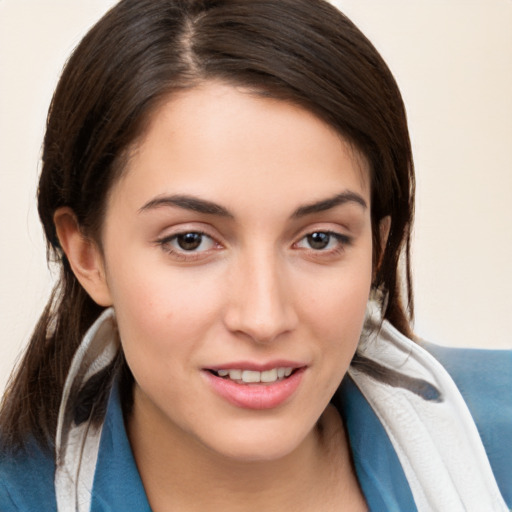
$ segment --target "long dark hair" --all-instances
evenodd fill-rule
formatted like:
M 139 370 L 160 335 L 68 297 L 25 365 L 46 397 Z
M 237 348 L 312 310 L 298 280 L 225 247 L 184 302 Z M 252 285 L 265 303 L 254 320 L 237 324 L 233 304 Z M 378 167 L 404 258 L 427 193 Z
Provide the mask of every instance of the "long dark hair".
M 173 92 L 212 79 L 246 86 L 261 94 L 299 104 L 327 122 L 364 154 L 371 167 L 371 208 L 374 248 L 374 287 L 382 298 L 383 317 L 407 334 L 412 310 L 409 250 L 414 190 L 413 164 L 404 106 L 393 76 L 373 45 L 343 14 L 323 0 L 122 0 L 91 29 L 69 59 L 54 95 L 48 115 L 38 196 L 38 209 L 48 243 L 48 257 L 60 264 L 60 279 L 36 327 L 26 353 L 12 377 L 3 400 L 0 419 L 0 443 L 5 447 L 22 447 L 30 437 L 47 449 L 53 444 L 62 389 L 73 355 L 85 332 L 102 310 L 86 293 L 76 279 L 60 247 L 53 220 L 56 209 L 66 205 L 73 210 L 84 233 L 99 242 L 108 191 L 123 171 L 129 146 L 142 134 L 152 112 Z M 389 214 L 391 222 L 387 244 L 381 252 L 379 221 Z M 126 375 L 130 375 L 121 353 L 119 363 Z

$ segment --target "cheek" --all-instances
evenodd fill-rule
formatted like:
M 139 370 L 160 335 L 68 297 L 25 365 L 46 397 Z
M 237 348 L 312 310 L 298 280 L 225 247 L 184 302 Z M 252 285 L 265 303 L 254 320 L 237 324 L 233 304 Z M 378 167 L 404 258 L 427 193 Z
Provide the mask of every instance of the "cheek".
M 371 251 L 365 251 L 355 263 L 332 273 L 330 280 L 323 280 L 321 289 L 303 301 L 305 306 L 304 310 L 308 317 L 307 323 L 313 331 L 308 332 L 312 338 L 317 340 L 316 355 L 322 369 L 320 373 L 316 375 L 314 387 L 322 392 L 325 397 L 329 398 L 337 389 L 347 370 L 358 345 L 364 321 L 367 303 L 371 286 Z
M 363 254 L 361 258 L 356 260 L 356 264 L 340 268 L 330 274 L 329 279 L 323 279 L 320 286 L 314 287 L 315 283 L 310 283 L 308 287 L 309 291 L 304 287 L 300 293 L 302 297 L 301 302 L 304 314 L 309 317 L 309 324 L 321 331 L 320 339 L 325 339 L 330 346 L 337 340 L 336 346 L 355 345 L 359 339 L 371 286 L 372 269 L 371 258 Z
M 185 367 L 199 347 L 207 337 L 219 315 L 222 297 L 215 275 L 200 275 L 189 270 L 177 270 L 167 266 L 159 267 L 148 267 L 142 272 L 128 271 L 120 264 L 109 276 L 110 286 L 124 352 L 134 374 L 153 376 L 160 369 L 176 372 Z

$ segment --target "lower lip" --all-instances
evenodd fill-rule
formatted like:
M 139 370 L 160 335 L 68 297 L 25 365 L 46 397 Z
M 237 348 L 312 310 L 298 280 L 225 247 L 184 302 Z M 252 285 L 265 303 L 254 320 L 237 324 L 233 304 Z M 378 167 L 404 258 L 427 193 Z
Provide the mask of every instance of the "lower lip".
M 248 409 L 260 410 L 276 408 L 288 400 L 294 393 L 298 387 L 302 379 L 305 368 L 297 369 L 291 376 L 274 383 L 257 383 L 241 384 L 226 378 L 217 377 L 217 376 L 208 371 L 204 371 L 207 380 L 215 392 L 230 403 L 238 407 Z

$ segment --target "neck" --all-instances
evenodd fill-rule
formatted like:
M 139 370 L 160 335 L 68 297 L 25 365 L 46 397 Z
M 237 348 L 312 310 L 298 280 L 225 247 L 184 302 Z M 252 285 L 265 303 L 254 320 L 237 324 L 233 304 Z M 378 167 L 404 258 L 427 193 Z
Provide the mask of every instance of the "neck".
M 336 489 L 333 511 L 339 508 L 339 494 L 349 499 L 359 488 L 352 468 L 348 446 L 341 421 L 335 410 L 327 411 L 316 426 L 295 450 L 278 459 L 253 461 L 236 460 L 213 451 L 185 433 L 171 429 L 163 423 L 155 423 L 147 418 L 144 409 L 138 406 L 137 395 L 135 395 L 134 410 L 127 422 L 128 432 L 135 458 L 153 512 L 164 512 L 168 510 L 193 511 L 205 510 L 214 511 L 236 510 L 240 512 L 260 511 L 264 506 L 268 510 L 319 510 L 318 496 L 325 496 L 327 501 L 322 510 L 330 510 L 327 505 L 332 488 Z

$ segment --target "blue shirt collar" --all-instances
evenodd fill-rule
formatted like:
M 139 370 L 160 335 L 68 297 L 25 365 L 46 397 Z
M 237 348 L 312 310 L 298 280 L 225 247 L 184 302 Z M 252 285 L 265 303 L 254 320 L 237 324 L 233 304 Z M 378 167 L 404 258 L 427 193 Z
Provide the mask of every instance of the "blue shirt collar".
M 93 487 L 93 497 L 91 505 L 91 512 L 106 512 L 123 510 L 127 511 L 132 510 L 139 512 L 151 512 L 147 497 L 138 472 L 126 432 L 117 383 L 112 388 L 102 433 Z
M 397 455 L 385 430 L 375 413 L 371 407 L 350 377 L 346 376 L 332 401 L 337 408 L 344 421 L 347 430 L 357 476 L 370 511 L 401 511 L 416 512 L 417 510 L 409 485 Z

